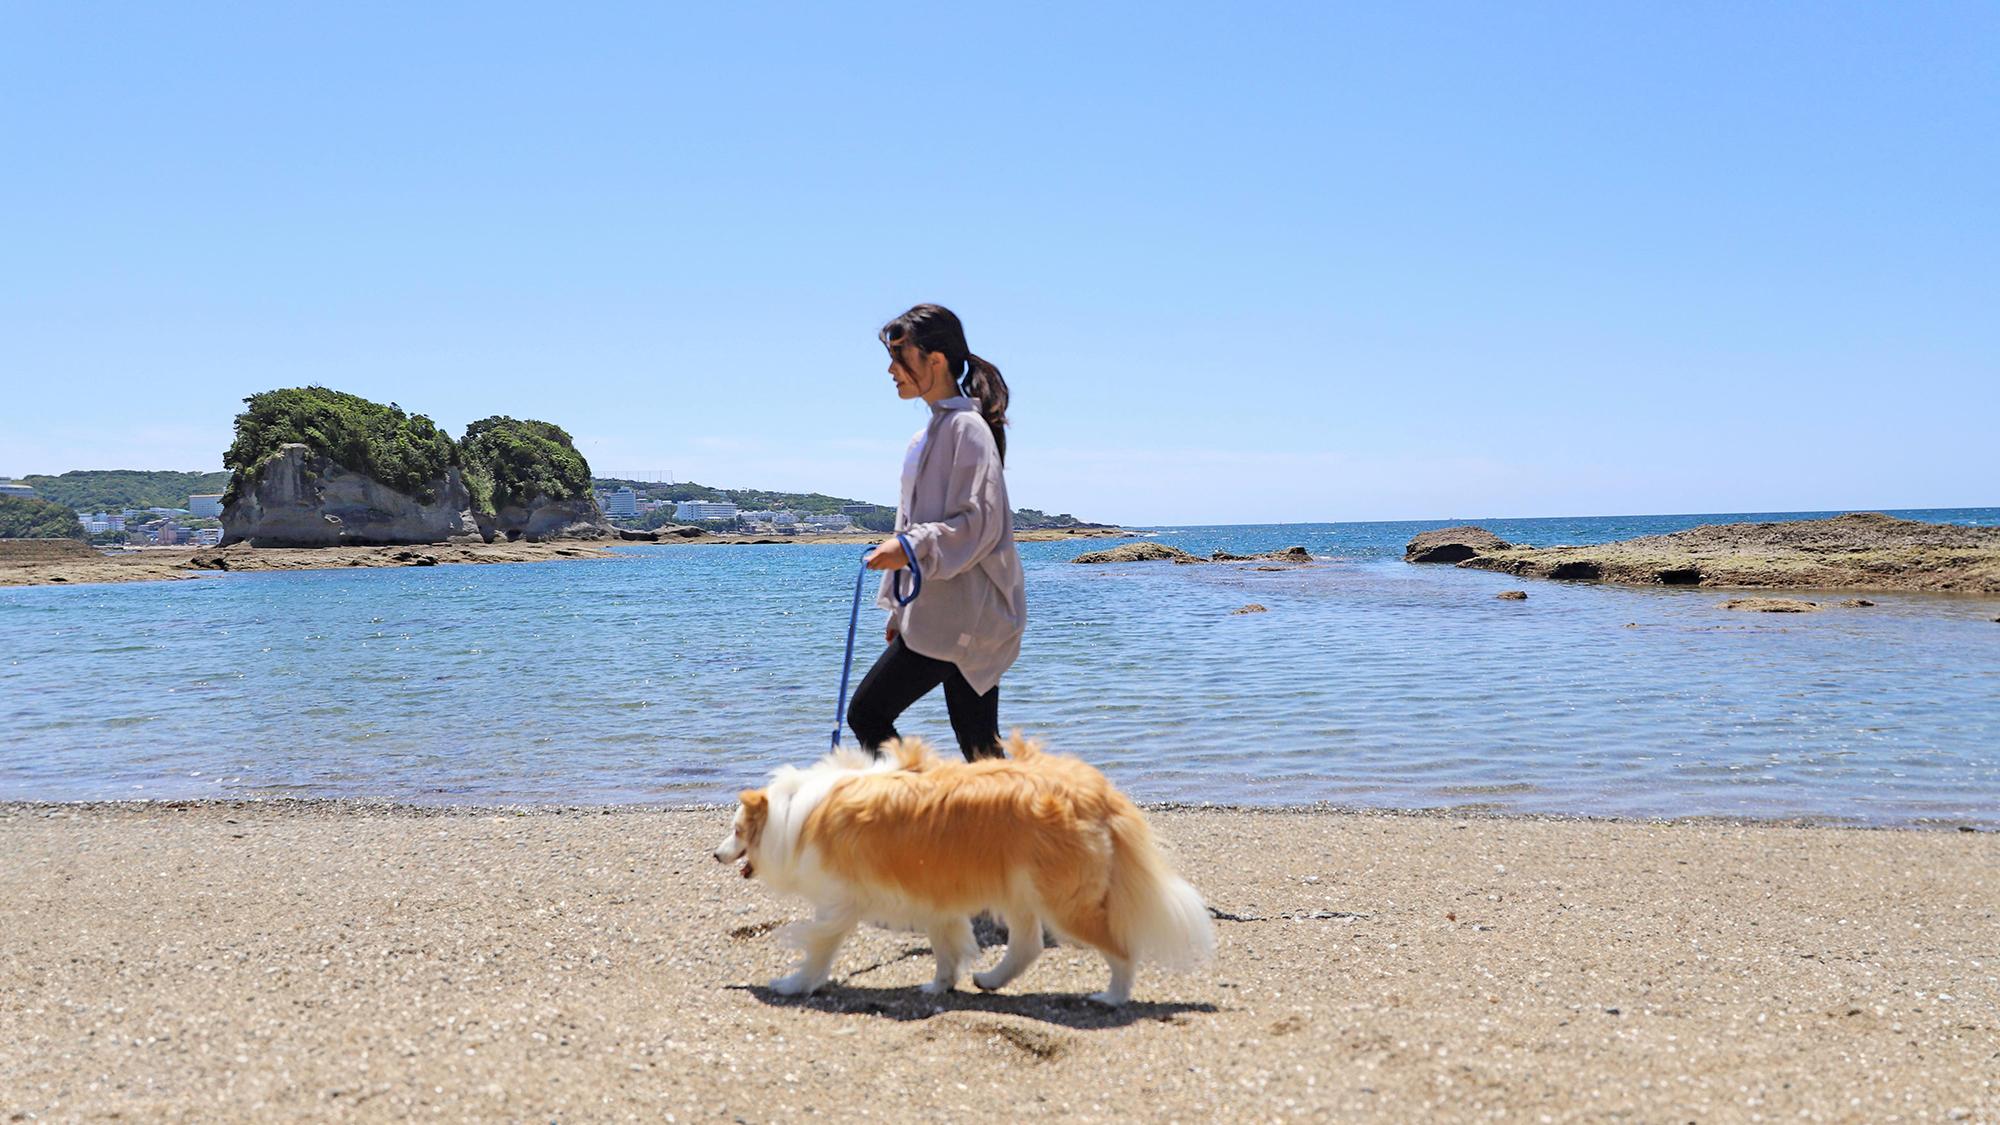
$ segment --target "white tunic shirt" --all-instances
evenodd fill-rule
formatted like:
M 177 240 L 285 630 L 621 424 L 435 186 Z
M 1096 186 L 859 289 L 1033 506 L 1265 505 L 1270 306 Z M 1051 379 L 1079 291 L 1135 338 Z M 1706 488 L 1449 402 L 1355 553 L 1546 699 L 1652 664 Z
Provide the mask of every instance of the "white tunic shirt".
M 972 688 L 982 694 L 994 687 L 1018 655 L 1026 615 L 1025 590 L 998 448 L 975 400 L 962 396 L 933 403 L 930 423 L 913 438 L 905 458 L 896 527 L 909 541 L 924 578 L 921 593 L 908 607 L 898 607 L 892 595 L 895 572 L 885 574 L 876 600 L 912 652 L 955 664 Z

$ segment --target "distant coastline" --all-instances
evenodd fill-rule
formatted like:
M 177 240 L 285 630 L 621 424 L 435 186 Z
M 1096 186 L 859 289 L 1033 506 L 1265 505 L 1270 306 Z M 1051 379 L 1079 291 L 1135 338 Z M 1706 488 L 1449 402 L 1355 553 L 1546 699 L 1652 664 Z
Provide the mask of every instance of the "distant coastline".
M 184 580 L 228 572 L 399 567 L 530 562 L 613 558 L 611 547 L 636 545 L 622 540 L 564 540 L 537 542 L 462 542 L 400 546 L 344 546 L 309 548 L 258 548 L 240 544 L 225 548 L 157 547 L 102 553 L 77 540 L 0 540 L 0 587 L 64 585 Z M 798 544 L 866 546 L 882 539 L 879 532 L 852 531 L 776 537 L 753 534 L 707 534 L 687 539 L 664 537 L 658 543 L 721 546 Z M 1119 528 L 1092 527 L 1022 530 L 1015 537 L 1023 542 L 1129 537 L 1135 533 Z

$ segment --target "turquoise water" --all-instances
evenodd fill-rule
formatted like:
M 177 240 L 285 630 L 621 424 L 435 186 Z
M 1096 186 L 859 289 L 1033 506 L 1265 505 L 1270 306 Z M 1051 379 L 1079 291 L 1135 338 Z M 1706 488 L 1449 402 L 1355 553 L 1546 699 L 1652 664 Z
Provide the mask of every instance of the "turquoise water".
M 1388 807 L 1461 807 L 1597 815 L 1801 817 L 1872 824 L 2000 823 L 2000 599 L 1871 593 L 1878 606 L 1800 616 L 1720 612 L 1723 591 L 1529 583 L 1526 603 L 1493 599 L 1522 579 L 1400 562 L 1402 545 L 1428 522 L 1162 529 L 1158 540 L 1199 552 L 1305 546 L 1324 562 L 1276 573 L 1235 565 L 1070 565 L 1099 542 L 1024 544 L 1032 618 L 1021 661 L 1002 684 L 1002 720 L 1095 763 L 1141 800 Z M 827 743 L 857 550 L 784 544 L 766 547 L 630 546 L 608 560 L 425 568 L 223 574 L 184 582 L 0 590 L 0 799 L 351 796 L 432 803 L 685 803 L 723 800 L 776 765 L 812 759 Z M 1815 514 L 1478 520 L 1508 539 L 1539 544 L 1595 542 L 1722 521 Z M 908 715 L 903 729 L 952 744 L 939 696 Z M 1898 513 L 1933 520 L 2000 525 L 2000 508 Z M 863 642 L 879 637 L 879 613 L 864 608 Z M 1231 615 L 1251 601 L 1269 613 Z

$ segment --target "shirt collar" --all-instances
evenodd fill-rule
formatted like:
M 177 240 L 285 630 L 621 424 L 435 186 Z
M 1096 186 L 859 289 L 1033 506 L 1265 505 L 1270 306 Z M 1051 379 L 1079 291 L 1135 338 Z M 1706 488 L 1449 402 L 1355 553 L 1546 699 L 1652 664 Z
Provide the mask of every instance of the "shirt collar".
M 937 401 L 931 406 L 932 412 L 941 413 L 965 410 L 978 411 L 980 407 L 979 401 L 968 396 L 960 395 Z

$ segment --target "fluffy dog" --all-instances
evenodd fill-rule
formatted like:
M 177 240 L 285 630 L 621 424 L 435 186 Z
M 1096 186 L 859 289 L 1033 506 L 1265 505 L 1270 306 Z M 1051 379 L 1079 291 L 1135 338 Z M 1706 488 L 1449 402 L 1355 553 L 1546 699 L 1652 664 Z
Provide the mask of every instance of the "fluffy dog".
M 1169 869 L 1140 811 L 1095 769 L 1071 757 L 1047 754 L 1017 736 L 1008 741 L 1009 758 L 964 763 L 940 760 L 918 739 L 889 744 L 880 759 L 858 750 L 836 751 L 808 769 L 780 768 L 766 789 L 743 791 L 731 831 L 712 854 L 720 863 L 742 862 L 742 874 L 811 900 L 817 914 L 791 932 L 804 957 L 792 972 L 770 983 L 773 991 L 787 995 L 810 993 L 824 984 L 840 944 L 861 920 L 926 930 L 936 955 L 936 975 L 923 989 L 936 994 L 955 988 L 963 968 L 978 952 L 969 917 L 993 909 L 1007 924 L 1010 944 L 999 964 L 973 977 L 980 989 L 997 990 L 1016 978 L 1041 954 L 1044 924 L 1064 939 L 1099 950 L 1110 965 L 1110 985 L 1089 998 L 1113 1007 L 1128 1000 L 1137 961 L 1190 969 L 1212 956 L 1216 939 L 1199 893 Z

